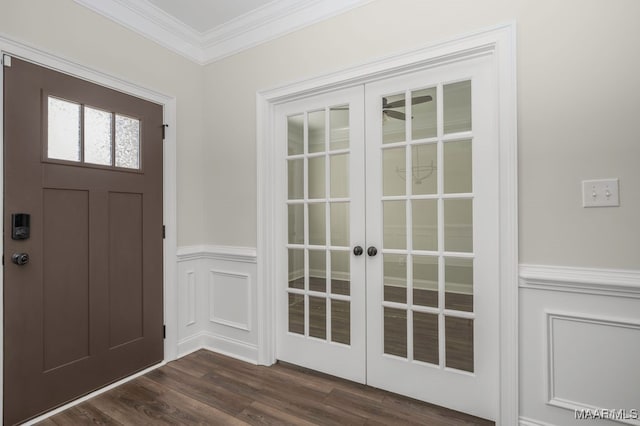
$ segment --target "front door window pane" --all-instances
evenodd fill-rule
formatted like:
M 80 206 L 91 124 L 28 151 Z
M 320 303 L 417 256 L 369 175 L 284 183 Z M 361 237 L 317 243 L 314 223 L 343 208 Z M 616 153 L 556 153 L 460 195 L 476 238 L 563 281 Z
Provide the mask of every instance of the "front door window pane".
M 52 97 L 48 97 L 48 151 L 47 156 L 51 159 L 55 159 L 72 161 L 81 162 L 80 137 L 80 104 L 70 102 Z
M 84 158 L 86 163 L 102 165 L 112 165 L 112 113 L 85 106 L 84 109 Z
M 125 168 L 136 169 L 140 169 L 140 121 L 136 119 L 116 114 L 116 136 L 115 140 L 116 166 Z

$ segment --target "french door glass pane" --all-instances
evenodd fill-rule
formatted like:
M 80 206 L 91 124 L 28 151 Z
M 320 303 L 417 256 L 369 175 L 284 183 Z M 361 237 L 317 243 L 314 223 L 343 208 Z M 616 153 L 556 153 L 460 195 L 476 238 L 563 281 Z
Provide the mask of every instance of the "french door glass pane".
M 48 136 L 47 140 L 48 150 L 47 156 L 51 159 L 56 159 L 72 161 L 81 161 L 80 136 L 81 125 L 80 122 L 80 105 L 75 103 L 52 97 L 48 97 Z
M 113 115 L 109 112 L 85 106 L 84 107 L 84 162 L 89 163 L 103 165 L 112 165 L 112 119 Z
M 325 156 L 308 158 L 308 199 L 321 199 L 325 197 Z
M 330 150 L 346 149 L 349 148 L 349 108 L 347 104 L 342 106 L 332 107 L 330 110 Z
M 464 140 L 460 141 L 452 141 L 444 143 L 444 178 L 443 180 L 445 193 L 468 193 L 472 192 L 472 145 L 470 140 Z
M 406 191 L 406 162 L 405 147 L 400 147 L 398 148 L 385 149 L 382 151 L 383 183 L 383 196 L 405 195 Z
M 297 199 L 304 199 L 304 159 L 295 159 L 293 160 L 288 160 L 287 164 L 288 166 L 288 199 L 292 200 Z
M 383 233 L 384 249 L 406 249 L 406 201 L 383 201 Z
M 461 258 L 448 258 L 445 258 L 445 309 L 473 312 L 473 259 Z
M 445 316 L 445 337 L 446 367 L 472 372 L 474 371 L 474 353 L 473 349 L 474 345 L 474 331 L 472 319 L 460 318 L 449 316 Z
M 473 224 L 472 199 L 444 199 L 444 224 L 445 250 L 456 252 L 473 252 Z
M 330 203 L 331 237 L 331 246 L 343 246 L 348 247 L 350 243 L 349 232 L 349 223 L 350 219 L 349 214 L 349 202 L 341 202 L 337 203 Z
M 309 245 L 325 245 L 326 239 L 326 230 L 325 203 L 308 203 L 309 223 Z
M 405 114 L 406 110 L 405 105 L 405 96 L 403 92 L 402 94 L 390 95 L 382 98 L 382 129 L 383 135 L 382 140 L 383 144 L 406 141 L 405 118 Z
M 326 251 L 322 250 L 308 250 L 309 262 L 309 290 L 319 292 L 326 292 Z
M 390 254 L 383 254 L 383 261 L 384 300 L 390 302 L 407 303 L 407 268 L 406 255 Z
M 326 339 L 326 300 L 325 298 L 309 296 L 309 334 L 310 336 L 322 339 Z
M 412 92 L 412 140 L 436 137 L 437 133 L 437 121 L 436 110 L 437 112 L 436 87 Z
M 304 289 L 305 283 L 304 249 L 288 249 L 288 278 L 289 282 L 288 287 L 298 289 Z
M 414 344 L 413 355 L 414 359 L 420 361 L 435 364 L 439 364 L 439 338 L 438 315 L 429 313 L 417 312 L 413 312 L 413 340 Z
M 412 148 L 412 166 L 411 170 L 412 186 L 412 194 L 416 195 L 437 194 L 437 188 L 438 179 L 437 168 L 438 164 L 437 157 L 437 144 L 426 144 L 414 145 Z
M 288 146 L 288 155 L 298 155 L 303 153 L 304 133 L 304 114 L 292 116 L 287 118 Z
M 320 152 L 325 152 L 325 110 L 320 111 L 310 112 L 308 115 L 308 145 L 309 143 L 308 151 L 309 153 Z
M 437 222 L 438 218 L 437 205 L 438 201 L 433 199 L 426 200 L 413 200 L 412 205 L 413 209 L 412 213 L 413 223 L 413 248 L 416 250 L 438 250 L 438 231 Z
M 288 207 L 288 240 L 289 244 L 304 244 L 304 204 L 290 204 Z
M 334 299 L 330 301 L 331 305 L 331 340 L 334 342 L 346 344 L 350 344 L 350 327 L 351 323 L 350 318 L 350 302 L 346 301 Z
M 350 251 L 331 251 L 331 294 L 350 295 Z
M 294 294 L 289 293 L 288 296 L 288 308 L 289 316 L 288 320 L 289 326 L 288 328 L 289 332 L 304 335 L 305 308 L 304 303 L 304 295 Z
M 438 308 L 438 257 L 432 256 L 423 256 L 413 255 L 413 305 L 432 307 Z
M 471 81 L 463 81 L 461 82 L 444 85 L 443 92 L 443 104 L 444 134 L 466 131 L 472 130 L 471 101 Z
M 407 310 L 384 307 L 384 353 L 407 358 Z
M 349 196 L 349 177 L 348 170 L 349 154 L 342 154 L 338 155 L 330 155 L 330 198 L 344 198 Z

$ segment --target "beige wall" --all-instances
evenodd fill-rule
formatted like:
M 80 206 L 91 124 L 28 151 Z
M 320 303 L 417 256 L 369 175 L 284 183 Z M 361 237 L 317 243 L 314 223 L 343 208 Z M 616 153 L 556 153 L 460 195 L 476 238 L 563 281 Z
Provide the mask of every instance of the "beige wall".
M 377 0 L 368 5 L 204 67 L 195 64 L 78 5 L 70 0 L 0 0 L 0 33 L 177 98 L 178 141 L 178 241 L 180 245 L 204 244 L 256 246 L 256 224 L 255 91 L 313 77 L 514 19 L 518 26 L 518 98 L 520 206 L 520 260 L 525 263 L 622 268 L 637 268 L 640 255 L 640 198 L 637 186 L 640 181 L 640 141 L 640 51 L 637 47 L 640 31 L 635 18 L 640 15 L 640 3 L 634 0 L 579 0 L 551 1 L 499 0 L 473 1 Z M 621 208 L 582 209 L 581 205 L 580 180 L 604 177 L 620 177 Z
M 542 0 L 484 0 L 427 1 L 423 0 L 377 0 L 370 4 L 207 66 L 205 70 L 205 120 L 204 173 L 205 241 L 212 244 L 250 246 L 256 245 L 256 160 L 255 91 L 319 75 L 515 19 L 518 30 L 518 105 L 520 241 L 520 260 L 524 263 L 617 268 L 638 268 L 640 256 L 640 166 L 640 72 L 639 26 L 640 2 L 633 0 Z M 586 178 L 620 177 L 621 204 L 619 208 L 582 209 L 581 204 L 580 181 Z
M 177 111 L 177 157 L 178 245 L 196 244 L 203 241 L 201 230 L 203 221 L 202 194 L 203 190 L 202 165 L 203 96 L 202 91 L 204 74 L 201 67 L 114 23 L 69 0 L 0 0 L 0 34 L 15 40 L 25 42 L 41 49 L 151 89 L 176 97 Z

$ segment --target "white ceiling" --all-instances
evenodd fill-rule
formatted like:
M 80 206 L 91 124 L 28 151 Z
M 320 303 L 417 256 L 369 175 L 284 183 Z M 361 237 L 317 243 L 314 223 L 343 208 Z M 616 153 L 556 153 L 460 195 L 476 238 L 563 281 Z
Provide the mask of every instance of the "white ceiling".
M 274 0 L 189 0 L 185 1 L 171 0 L 148 0 L 153 4 L 195 30 L 202 33 L 206 32 L 248 13 L 249 13 L 272 2 Z
M 200 64 L 207 64 L 292 32 L 373 1 L 374 0 L 74 0 L 84 6 L 151 40 Z

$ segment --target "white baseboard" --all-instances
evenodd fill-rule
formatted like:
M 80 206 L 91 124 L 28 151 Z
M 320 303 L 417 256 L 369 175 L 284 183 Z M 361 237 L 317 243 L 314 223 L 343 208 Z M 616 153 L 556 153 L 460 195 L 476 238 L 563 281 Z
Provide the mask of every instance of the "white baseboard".
M 553 424 L 521 416 L 519 419 L 519 426 L 555 426 Z
M 258 350 L 256 345 L 253 345 L 226 337 L 217 335 L 206 331 L 203 331 L 179 342 L 178 353 L 179 358 L 201 349 L 205 349 L 256 365 L 258 364 Z

